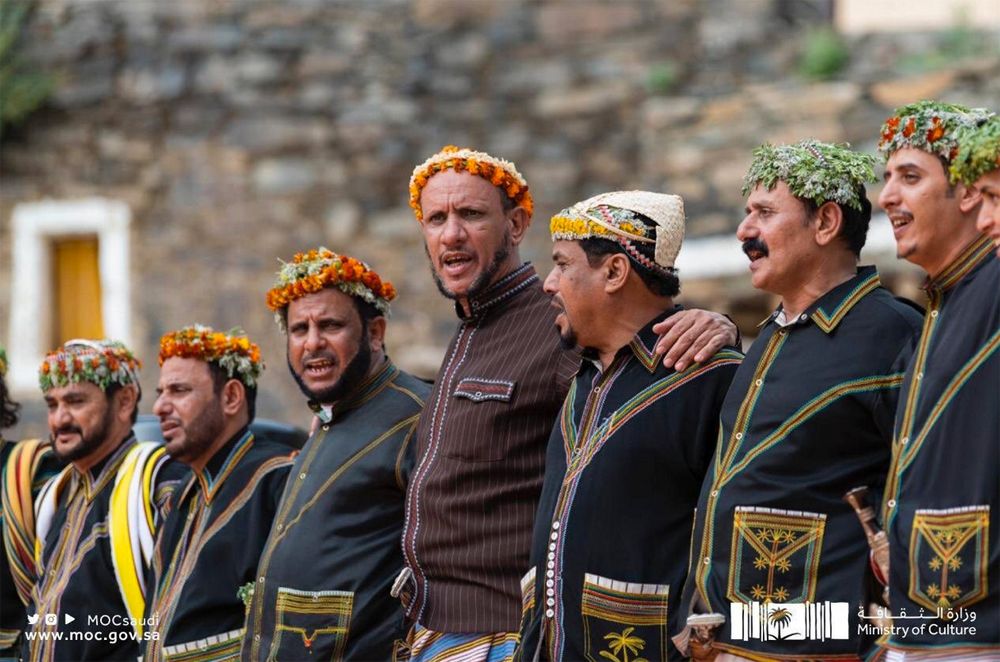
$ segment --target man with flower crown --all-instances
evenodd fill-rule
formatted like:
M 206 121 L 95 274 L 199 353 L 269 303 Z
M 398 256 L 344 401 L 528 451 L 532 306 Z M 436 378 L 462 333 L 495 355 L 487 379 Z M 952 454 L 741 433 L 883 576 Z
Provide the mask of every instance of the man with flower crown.
M 363 262 L 322 248 L 297 255 L 279 271 L 276 285 L 268 292 L 267 302 L 285 336 L 289 369 L 320 423 L 296 457 L 252 586 L 241 656 L 245 660 L 391 660 L 396 640 L 403 635 L 403 614 L 389 590 L 402 561 L 399 539 L 402 531 L 405 493 L 413 467 L 412 439 L 429 386 L 397 368 L 386 355 L 385 330 L 395 288 Z
M 513 163 L 473 149 L 447 146 L 414 169 L 409 186 L 409 202 L 420 225 L 434 280 L 442 294 L 454 302 L 459 323 L 416 433 L 418 463 L 408 493 L 403 547 L 407 563 L 395 586 L 412 624 L 405 655 L 416 661 L 460 659 L 466 662 L 507 660 L 513 656 L 521 619 L 520 578 L 528 567 L 533 524 L 542 486 L 547 441 L 580 359 L 578 349 L 561 347 L 554 329 L 556 314 L 532 264 L 520 260 L 519 248 L 530 226 L 534 205 L 530 188 Z M 682 368 L 696 360 L 710 358 L 719 347 L 737 341 L 736 326 L 719 314 L 691 310 L 670 317 L 674 325 L 664 358 Z
M 170 495 L 186 469 L 170 460 L 161 444 L 137 441 L 132 430 L 141 396 L 138 380 L 139 361 L 123 343 L 107 340 L 72 340 L 46 356 L 39 370 L 39 381 L 48 409 L 48 422 L 54 455 L 69 466 L 45 485 L 36 502 L 36 562 L 38 575 L 28 607 L 30 627 L 24 632 L 22 657 L 33 662 L 64 660 L 136 660 L 145 631 L 143 619 L 146 597 L 144 579 L 150 562 L 156 530 L 167 513 Z
M 780 297 L 780 306 L 762 323 L 760 333 L 734 377 L 721 409 L 719 445 L 699 497 L 693 537 L 691 569 L 681 602 L 681 615 L 690 625 L 673 639 L 684 652 L 689 648 L 696 660 L 741 660 L 856 660 L 874 644 L 857 615 L 858 604 L 868 604 L 868 542 L 844 494 L 863 485 L 878 493 L 889 465 L 893 418 L 908 353 L 921 325 L 918 311 L 883 288 L 875 267 L 857 265 L 872 216 L 865 185 L 874 180 L 874 158 L 838 145 L 806 140 L 790 145 L 764 145 L 755 150 L 744 184 L 747 214 L 736 231 L 747 257 L 752 285 Z M 704 641 L 694 630 L 702 614 L 726 616 L 713 642 Z M 844 629 L 823 629 L 824 622 Z
M 165 334 L 160 341 L 159 362 L 161 370 L 153 411 L 159 418 L 168 454 L 191 468 L 191 477 L 175 491 L 170 514 L 159 533 L 147 586 L 146 627 L 159 635 L 146 642 L 143 659 L 152 662 L 178 659 L 232 659 L 239 653 L 245 621 L 245 604 L 238 592 L 245 585 L 254 583 L 260 554 L 269 532 L 294 456 L 287 446 L 255 437 L 249 428 L 254 418 L 257 387 L 263 367 L 259 347 L 238 331 L 223 333 L 199 324 Z
M 927 660 L 972 661 L 996 660 L 1000 654 L 1000 483 L 997 473 L 1000 456 L 1000 262 L 994 257 L 995 243 L 976 228 L 983 197 L 977 182 L 997 162 L 996 127 L 992 112 L 934 101 L 923 101 L 897 108 L 883 126 L 879 150 L 886 159 L 883 189 L 878 200 L 892 223 L 899 257 L 921 267 L 928 275 L 923 289 L 928 297 L 923 328 L 903 380 L 895 423 L 892 458 L 881 508 L 882 525 L 887 534 L 889 550 L 889 602 L 897 624 L 913 623 L 902 618 L 927 613 L 922 630 L 888 631 L 882 641 L 886 659 L 895 662 Z
M 982 197 L 982 201 L 976 227 L 983 234 L 987 235 L 993 242 L 997 257 L 1000 258 L 1000 116 L 994 116 L 977 127 L 966 127 L 955 136 L 959 144 L 959 150 L 949 170 L 952 179 L 975 187 Z

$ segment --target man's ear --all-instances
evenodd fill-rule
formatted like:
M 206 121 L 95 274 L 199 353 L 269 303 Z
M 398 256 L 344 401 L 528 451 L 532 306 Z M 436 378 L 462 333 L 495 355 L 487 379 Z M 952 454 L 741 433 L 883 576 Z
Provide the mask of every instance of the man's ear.
M 955 185 L 956 198 L 958 196 L 960 209 L 963 214 L 968 214 L 976 212 L 982 201 L 982 196 L 980 190 L 974 186 L 959 183 Z
M 384 350 L 384 343 L 386 327 L 387 326 L 385 317 L 381 316 L 377 316 L 368 321 L 369 345 L 372 352 L 379 352 Z
M 816 243 L 822 246 L 828 245 L 840 236 L 842 227 L 844 222 L 842 208 L 836 203 L 831 201 L 827 201 L 817 209 L 815 216 L 816 220 L 815 235 Z
M 508 212 L 507 217 L 512 244 L 517 247 L 524 238 L 531 221 L 531 217 L 523 207 L 519 206 Z
M 237 379 L 230 379 L 224 384 L 221 395 L 221 401 L 223 413 L 228 416 L 236 416 L 246 402 L 246 389 L 243 383 Z
M 610 294 L 621 290 L 625 285 L 632 270 L 632 266 L 629 259 L 625 254 L 619 253 L 615 253 L 606 257 L 601 268 L 605 283 L 604 289 L 606 293 Z
M 134 384 L 129 383 L 117 390 L 112 401 L 112 405 L 115 416 L 121 423 L 126 423 L 131 427 L 132 414 L 138 403 L 138 387 Z

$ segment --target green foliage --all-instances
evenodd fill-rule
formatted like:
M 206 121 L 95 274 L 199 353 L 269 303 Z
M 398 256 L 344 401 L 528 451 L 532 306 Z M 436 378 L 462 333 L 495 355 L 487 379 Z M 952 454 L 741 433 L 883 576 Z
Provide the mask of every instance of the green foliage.
M 803 50 L 799 62 L 799 71 L 805 77 L 816 80 L 823 80 L 832 78 L 844 69 L 850 59 L 850 53 L 846 44 L 839 34 L 829 27 L 811 29 L 806 32 Z
M 0 134 L 4 127 L 19 123 L 29 114 L 41 105 L 53 90 L 55 85 L 54 77 L 49 74 L 34 70 L 19 56 L 18 49 L 21 45 L 25 24 L 32 8 L 30 0 L 0 0 Z
M 958 153 L 950 167 L 951 180 L 972 184 L 984 174 L 1000 167 L 1000 116 L 994 116 L 980 126 L 976 127 L 964 127 L 958 130 L 956 138 L 959 145 Z
M 743 195 L 748 195 L 758 183 L 770 190 L 780 181 L 784 181 L 795 196 L 813 201 L 818 207 L 829 200 L 861 210 L 860 188 L 866 183 L 875 181 L 874 168 L 875 160 L 873 156 L 851 151 L 848 145 L 835 145 L 812 140 L 805 140 L 794 144 L 775 146 L 767 143 L 754 150 L 752 163 L 744 180 Z
M 680 77 L 680 68 L 676 62 L 672 60 L 667 60 L 650 66 L 647 76 L 647 87 L 650 93 L 656 95 L 664 95 L 669 93 L 675 88 L 679 81 Z

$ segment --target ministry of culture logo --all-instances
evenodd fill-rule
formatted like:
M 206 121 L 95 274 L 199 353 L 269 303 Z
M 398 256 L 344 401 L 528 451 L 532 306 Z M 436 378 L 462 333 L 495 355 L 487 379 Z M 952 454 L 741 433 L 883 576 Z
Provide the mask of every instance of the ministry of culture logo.
M 849 636 L 850 618 L 849 604 L 845 602 L 799 603 L 731 603 L 730 621 L 731 625 L 731 637 L 735 641 L 829 640 L 847 640 Z

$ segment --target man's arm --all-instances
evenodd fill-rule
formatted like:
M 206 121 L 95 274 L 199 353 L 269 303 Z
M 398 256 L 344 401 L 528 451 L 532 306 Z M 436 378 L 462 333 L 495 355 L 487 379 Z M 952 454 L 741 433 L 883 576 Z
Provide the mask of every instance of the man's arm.
M 727 316 L 714 312 L 697 309 L 679 311 L 653 327 L 653 331 L 660 335 L 654 351 L 658 354 L 663 354 L 663 366 L 681 371 L 694 363 L 701 363 L 709 359 L 725 345 L 740 347 L 740 333 L 734 322 Z

